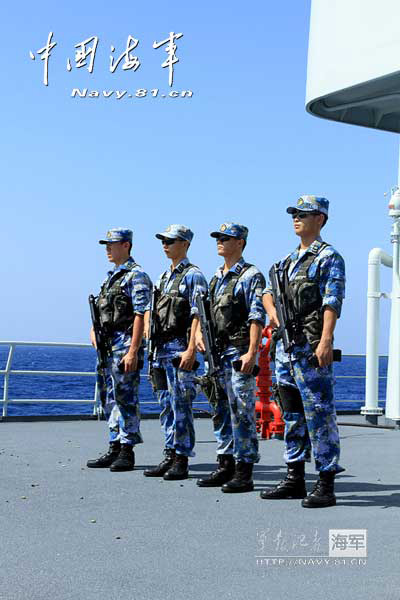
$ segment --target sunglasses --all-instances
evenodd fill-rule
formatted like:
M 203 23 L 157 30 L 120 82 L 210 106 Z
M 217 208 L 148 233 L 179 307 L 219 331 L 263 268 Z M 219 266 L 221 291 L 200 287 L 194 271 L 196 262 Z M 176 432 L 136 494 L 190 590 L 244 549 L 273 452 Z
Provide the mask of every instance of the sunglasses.
M 233 239 L 235 239 L 231 236 L 226 235 L 222 235 L 216 238 L 217 243 L 219 242 L 224 243 Z
M 161 241 L 162 245 L 165 245 L 170 246 L 172 245 L 177 241 L 179 240 L 175 239 L 163 238 Z
M 316 211 L 311 212 L 305 211 L 297 211 L 291 214 L 292 218 L 293 219 L 297 218 L 302 220 L 305 219 L 310 216 L 313 216 L 322 214 Z

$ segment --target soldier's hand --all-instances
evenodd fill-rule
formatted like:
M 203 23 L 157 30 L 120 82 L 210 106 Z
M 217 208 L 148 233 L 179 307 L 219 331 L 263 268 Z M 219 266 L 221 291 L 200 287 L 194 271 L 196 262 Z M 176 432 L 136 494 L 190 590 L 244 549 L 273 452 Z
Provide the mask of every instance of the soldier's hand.
M 251 374 L 253 370 L 256 360 L 257 354 L 253 354 L 253 353 L 248 352 L 243 355 L 239 358 L 242 362 L 241 373 L 247 374 Z
M 121 360 L 120 363 L 121 371 L 122 369 L 124 373 L 132 372 L 137 370 L 137 366 L 138 360 L 137 352 L 133 352 L 129 351 Z
M 195 340 L 195 342 L 197 350 L 203 353 L 205 352 L 205 347 L 203 337 L 200 329 L 198 329 L 196 333 Z
M 273 330 L 280 327 L 280 323 L 278 319 L 276 310 L 274 309 L 268 313 L 269 321 L 269 323 Z
M 184 370 L 191 371 L 193 367 L 195 360 L 196 354 L 195 350 L 191 350 L 187 349 L 181 355 L 181 360 L 179 366 L 179 368 Z
M 327 340 L 321 339 L 320 343 L 316 349 L 315 354 L 318 360 L 319 367 L 325 367 L 330 365 L 333 361 L 333 349 L 331 340 Z

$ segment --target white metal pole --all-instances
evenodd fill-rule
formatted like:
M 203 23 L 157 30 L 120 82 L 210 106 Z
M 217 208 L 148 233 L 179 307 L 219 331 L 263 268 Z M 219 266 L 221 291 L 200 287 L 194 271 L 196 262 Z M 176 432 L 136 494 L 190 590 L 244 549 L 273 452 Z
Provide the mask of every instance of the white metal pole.
M 379 415 L 383 414 L 383 409 L 378 407 L 379 389 L 379 343 L 380 299 L 382 296 L 380 285 L 380 274 L 381 262 L 386 266 L 392 266 L 392 258 L 380 248 L 374 248 L 369 252 L 368 267 L 368 287 L 367 310 L 367 327 L 366 350 L 366 377 L 365 406 L 362 407 L 361 414 L 365 415 L 368 422 L 377 424 Z
M 395 421 L 398 428 L 400 425 L 400 191 L 398 188 L 392 195 L 389 207 L 389 215 L 394 218 L 391 239 L 393 246 L 393 274 L 392 297 L 392 305 L 390 325 L 389 350 L 388 373 L 387 383 L 386 406 L 385 413 L 386 417 Z M 399 173 L 398 180 L 400 185 L 400 154 L 399 157 Z
M 5 371 L 4 383 L 3 400 L 3 417 L 6 417 L 8 412 L 8 397 L 9 381 L 9 377 L 14 351 L 15 346 L 11 343 L 8 358 Z
M 387 386 L 386 409 L 385 414 L 387 418 L 400 422 L 400 322 L 400 280 L 399 276 L 400 226 L 399 221 L 397 218 L 393 225 L 392 232 L 393 254 L 393 274 L 392 297 L 392 305 L 390 325 L 389 353 Z

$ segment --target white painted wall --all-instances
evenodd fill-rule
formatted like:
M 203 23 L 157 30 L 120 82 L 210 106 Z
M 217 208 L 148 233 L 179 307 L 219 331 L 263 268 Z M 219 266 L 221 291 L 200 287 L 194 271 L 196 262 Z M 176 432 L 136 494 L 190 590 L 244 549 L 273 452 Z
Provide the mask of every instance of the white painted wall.
M 400 0 L 312 0 L 310 27 L 306 103 L 339 90 L 400 71 Z

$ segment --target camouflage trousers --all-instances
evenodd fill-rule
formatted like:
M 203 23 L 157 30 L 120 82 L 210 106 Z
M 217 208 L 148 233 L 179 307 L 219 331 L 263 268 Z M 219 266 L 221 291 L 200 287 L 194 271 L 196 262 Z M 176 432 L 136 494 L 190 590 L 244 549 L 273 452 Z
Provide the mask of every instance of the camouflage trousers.
M 232 454 L 237 461 L 252 463 L 259 462 L 258 442 L 255 418 L 255 377 L 235 371 L 231 363 L 239 358 L 246 350 L 238 351 L 222 358 L 221 374 L 219 378 L 219 382 L 225 393 L 216 402 L 212 402 L 213 416 L 213 428 L 217 443 L 217 454 Z
M 340 451 L 340 443 L 333 389 L 334 381 L 332 367 L 316 368 L 311 365 L 309 358 L 312 353 L 311 348 L 308 344 L 294 352 L 289 361 L 289 355 L 284 352 L 281 339 L 277 344 L 275 365 L 276 371 L 277 383 L 281 386 L 295 387 L 299 390 L 305 413 L 284 411 L 283 417 L 285 422 L 285 451 L 284 458 L 287 463 L 301 461 L 310 462 L 312 449 L 317 471 L 333 471 L 337 473 L 345 470 L 339 465 Z
M 97 381 L 100 398 L 104 413 L 108 422 L 110 443 L 119 440 L 123 444 L 137 445 L 143 442 L 140 430 L 140 414 L 138 392 L 140 377 L 140 372 L 121 373 L 118 368 L 121 360 L 127 352 L 127 348 L 122 348 L 124 349 L 113 351 L 106 368 L 104 374 L 98 371 Z M 143 356 L 143 350 L 139 354 L 142 359 Z
M 161 428 L 164 434 L 165 442 L 165 448 L 174 449 L 174 410 L 173 412 L 170 396 L 169 390 L 162 390 L 157 392 L 157 396 L 160 407 L 160 420 Z
M 180 369 L 176 369 L 172 364 L 172 359 L 181 354 L 180 352 L 164 357 L 159 357 L 154 363 L 154 367 L 165 369 L 168 386 L 168 390 L 158 391 L 157 394 L 161 410 L 160 415 L 160 421 L 165 441 L 165 447 L 174 449 L 177 453 L 190 457 L 194 456 L 195 435 L 192 405 L 196 397 L 195 373 L 192 371 L 187 371 Z

